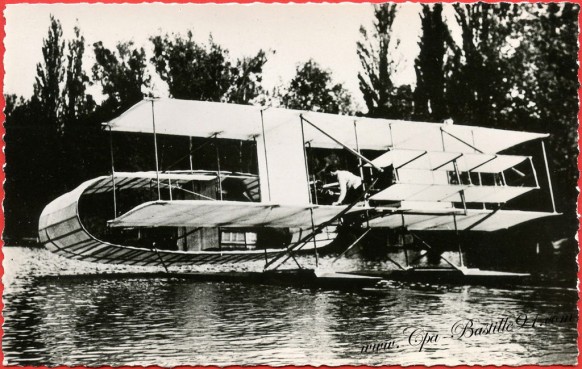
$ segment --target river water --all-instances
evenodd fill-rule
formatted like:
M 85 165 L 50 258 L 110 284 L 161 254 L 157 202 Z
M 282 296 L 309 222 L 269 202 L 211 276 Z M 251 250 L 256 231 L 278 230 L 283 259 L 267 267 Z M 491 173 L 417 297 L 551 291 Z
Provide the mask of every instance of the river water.
M 118 273 L 153 271 L 146 268 L 123 268 L 71 261 L 56 256 L 43 249 L 7 247 L 4 251 L 4 365 L 90 366 L 155 365 L 170 367 L 184 365 L 325 365 L 499 364 L 513 365 L 536 364 L 575 364 L 577 359 L 577 293 L 575 289 L 543 287 L 497 288 L 387 282 L 378 288 L 355 292 L 348 292 L 236 283 L 198 282 L 182 278 Z M 380 344 L 363 352 L 364 345 Z

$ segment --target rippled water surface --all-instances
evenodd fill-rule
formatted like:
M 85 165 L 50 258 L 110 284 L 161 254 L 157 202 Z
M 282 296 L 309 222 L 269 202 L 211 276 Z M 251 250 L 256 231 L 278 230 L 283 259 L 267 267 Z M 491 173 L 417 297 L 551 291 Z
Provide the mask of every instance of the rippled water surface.
M 235 283 L 205 283 L 179 278 L 100 275 L 108 271 L 89 265 L 78 266 L 50 254 L 44 249 L 4 248 L 5 259 L 4 328 L 3 347 L 5 365 L 148 365 L 211 364 L 215 365 L 252 364 L 284 365 L 291 364 L 335 365 L 358 364 L 378 365 L 399 364 L 575 364 L 577 355 L 576 340 L 576 290 L 561 288 L 522 288 L 513 290 L 470 286 L 441 286 L 388 283 L 378 289 L 356 292 L 327 291 Z M 527 323 L 513 330 L 468 337 L 468 330 L 461 339 L 451 338 L 452 326 L 461 319 L 473 319 L 474 329 L 505 318 L 514 323 L 520 314 L 529 317 Z M 369 353 L 361 353 L 363 345 L 394 341 L 394 346 Z M 419 353 L 420 333 L 439 334 L 435 342 L 427 342 Z M 532 328 L 535 315 L 539 318 Z

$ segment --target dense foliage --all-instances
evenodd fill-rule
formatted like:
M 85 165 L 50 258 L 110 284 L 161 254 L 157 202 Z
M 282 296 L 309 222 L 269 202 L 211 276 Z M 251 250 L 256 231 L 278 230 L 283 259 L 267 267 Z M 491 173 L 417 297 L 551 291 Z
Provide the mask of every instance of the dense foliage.
M 353 113 L 353 109 L 351 105 L 351 97 L 348 91 L 344 88 L 342 84 L 335 84 L 332 80 L 331 72 L 324 70 L 314 60 L 310 60 L 302 65 L 297 66 L 295 75 L 283 92 L 279 93 L 282 106 L 293 109 L 306 110 L 337 114 L 348 114 Z
M 170 96 L 175 98 L 247 104 L 255 99 L 262 91 L 261 80 L 263 67 L 267 60 L 267 55 L 262 49 L 253 57 L 246 57 L 232 61 L 227 50 L 215 43 L 211 36 L 207 45 L 200 44 L 193 40 L 193 32 L 188 32 L 187 36 L 174 35 L 156 36 L 151 38 L 154 48 L 154 56 L 150 59 L 162 80 L 168 84 Z

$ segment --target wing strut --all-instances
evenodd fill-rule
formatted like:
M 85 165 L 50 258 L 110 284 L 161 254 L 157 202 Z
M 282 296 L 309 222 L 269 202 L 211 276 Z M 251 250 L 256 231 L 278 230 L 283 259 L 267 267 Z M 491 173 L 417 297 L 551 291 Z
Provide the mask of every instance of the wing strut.
M 356 146 L 356 150 L 361 156 L 361 152 L 360 150 L 358 137 L 357 122 L 355 119 L 353 123 L 354 125 L 354 133 Z M 363 167 L 362 158 L 358 157 L 359 162 L 359 166 L 360 176 L 362 179 L 362 184 L 364 192 L 366 191 L 366 187 L 363 180 L 364 178 Z
M 383 172 L 383 169 L 375 165 L 368 159 L 367 158 L 351 148 L 338 140 L 328 133 L 307 119 L 301 114 L 300 116 L 301 120 L 306 122 L 323 134 L 341 146 L 347 150 L 352 154 L 361 159 L 372 166 L 373 167 L 380 172 Z
M 151 250 L 152 249 L 158 257 L 161 263 L 167 274 L 169 274 L 170 273 L 166 264 L 160 254 L 156 246 L 154 241 L 152 244 Z
M 316 267 L 320 266 L 319 265 L 319 258 L 317 248 L 316 238 L 314 236 L 313 240 L 315 257 L 316 263 Z M 313 208 L 310 208 L 310 214 L 311 218 L 312 230 L 316 229 L 315 228 L 314 220 L 313 215 Z
M 152 98 L 151 103 L 152 122 L 153 132 L 154 143 L 155 163 L 157 182 L 158 201 L 159 200 L 161 200 L 160 179 L 159 178 L 159 164 L 158 153 L 157 138 L 156 131 L 155 118 L 154 105 L 154 101 Z
M 441 129 L 440 127 L 441 132 L 445 133 L 455 139 L 462 143 L 470 148 L 471 148 L 482 154 L 484 153 L 484 152 L 473 145 L 470 144 L 456 136 L 447 131 L 441 127 Z M 443 141 L 444 143 L 444 140 Z M 444 147 L 444 144 L 443 145 Z
M 338 260 L 342 257 L 350 250 L 360 242 L 360 241 L 373 229 L 369 228 L 360 236 L 344 251 L 333 260 L 331 264 L 332 265 Z
M 216 161 L 218 177 L 218 181 L 219 197 L 222 202 L 223 198 L 222 179 L 221 174 L 220 157 L 219 144 L 218 140 L 216 140 L 218 133 L 216 133 L 213 135 L 215 139 L 214 142 L 215 149 Z
M 271 190 L 270 186 L 269 167 L 268 163 L 267 146 L 265 132 L 264 116 L 263 113 L 265 109 L 261 109 L 260 112 L 261 120 L 262 136 L 264 153 L 265 159 L 265 163 L 267 182 L 267 191 L 269 199 L 269 203 L 271 200 Z
M 422 243 L 427 249 L 427 251 L 416 258 L 410 263 L 413 264 L 418 261 L 424 257 L 428 255 L 429 251 L 433 249 L 429 244 L 417 235 L 414 233 L 410 232 L 411 235 Z M 443 260 L 453 268 L 459 270 L 459 267 L 455 265 L 447 259 L 446 258 L 442 256 L 442 252 L 440 253 L 439 254 L 439 258 Z
M 293 246 L 281 252 L 264 265 L 264 271 L 270 270 L 275 270 L 278 268 L 293 256 L 293 253 L 300 250 L 310 241 L 326 227 L 341 218 L 351 210 L 356 204 L 364 199 L 368 192 L 366 191 L 361 194 L 357 199 L 340 212 L 330 219 L 322 223 L 313 229 L 312 232 L 300 240 Z M 372 188 L 378 180 L 377 177 L 369 188 Z
M 309 179 L 309 167 L 306 149 L 306 144 L 304 130 L 304 121 L 303 117 L 300 117 L 301 129 L 302 147 L 303 157 L 304 157 L 306 180 L 309 203 L 312 205 L 313 201 L 311 193 L 311 187 Z M 313 221 L 313 215 L 311 210 L 312 218 L 312 223 Z
M 113 140 L 111 128 L 110 126 L 106 126 L 109 128 L 109 144 L 110 148 L 111 168 L 112 189 L 113 197 L 113 201 L 114 219 L 117 218 L 117 206 L 116 189 L 115 172 L 114 157 L 113 144 Z
M 545 166 L 547 176 L 548 184 L 550 195 L 552 205 L 553 213 L 556 213 L 556 209 L 553 191 L 552 184 L 549 167 L 547 158 L 546 154 L 545 145 L 544 141 L 542 139 L 542 148 Z
M 459 255 L 460 267 L 462 268 L 464 267 L 462 249 L 462 247 L 460 235 L 458 229 L 456 214 L 452 213 L 454 225 L 458 246 Z

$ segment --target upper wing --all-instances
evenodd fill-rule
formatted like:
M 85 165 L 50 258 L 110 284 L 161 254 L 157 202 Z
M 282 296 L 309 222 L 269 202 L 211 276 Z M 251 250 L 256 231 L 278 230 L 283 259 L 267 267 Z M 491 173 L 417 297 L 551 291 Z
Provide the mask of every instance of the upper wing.
M 394 147 L 404 149 L 441 151 L 445 145 L 446 151 L 472 153 L 473 149 L 463 142 L 469 142 L 485 153 L 495 153 L 527 141 L 547 137 L 545 134 L 503 130 L 473 126 L 456 125 L 444 127 L 441 123 L 416 122 L 359 117 L 276 108 L 262 109 L 256 106 L 190 100 L 170 99 L 157 99 L 153 101 L 141 101 L 118 117 L 108 122 L 109 128 L 114 131 L 154 133 L 154 116 L 156 134 L 165 134 L 195 137 L 209 137 L 217 133 L 222 138 L 246 140 L 261 136 L 265 130 L 272 141 L 279 138 L 288 142 L 288 130 L 277 130 L 278 126 L 286 125 L 298 131 L 302 128 L 298 123 L 302 115 L 346 145 L 363 149 L 379 150 Z M 305 127 L 305 141 L 311 142 L 312 147 L 340 147 L 313 128 Z M 354 133 L 354 121 L 359 127 L 357 140 Z M 264 125 L 260 124 L 263 117 Z

